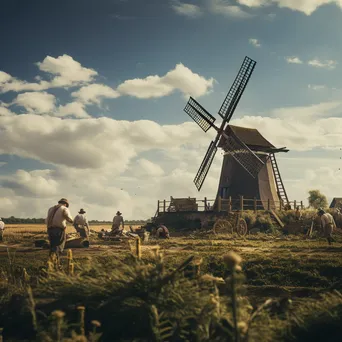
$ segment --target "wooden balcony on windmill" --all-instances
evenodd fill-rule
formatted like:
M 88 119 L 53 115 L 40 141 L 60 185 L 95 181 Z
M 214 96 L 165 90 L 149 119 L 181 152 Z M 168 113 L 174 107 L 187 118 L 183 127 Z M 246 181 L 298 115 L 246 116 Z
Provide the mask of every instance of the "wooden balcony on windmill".
M 176 212 L 179 211 L 198 211 L 198 205 L 196 199 L 197 198 L 189 198 L 191 197 L 185 198 L 173 198 L 171 195 L 171 200 L 170 207 L 173 207 Z

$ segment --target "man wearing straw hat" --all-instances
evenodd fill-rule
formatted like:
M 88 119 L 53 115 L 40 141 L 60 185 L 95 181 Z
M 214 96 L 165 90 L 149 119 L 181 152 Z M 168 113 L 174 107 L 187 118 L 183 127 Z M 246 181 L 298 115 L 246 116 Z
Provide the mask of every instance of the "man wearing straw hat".
M 75 217 L 74 220 L 74 226 L 76 230 L 80 235 L 81 237 L 86 239 L 87 238 L 89 237 L 89 226 L 88 221 L 85 214 L 87 212 L 82 208 Z
M 336 230 L 336 225 L 333 217 L 330 213 L 326 213 L 321 207 L 318 211 L 318 215 L 321 219 L 321 223 L 323 228 L 324 234 L 328 241 L 329 245 L 331 245 L 334 240 L 332 236 L 332 234 L 334 227 Z
M 50 257 L 54 252 L 59 260 L 59 255 L 63 252 L 66 240 L 66 222 L 73 223 L 72 217 L 68 208 L 70 204 L 66 198 L 63 198 L 58 201 L 58 204 L 54 206 L 49 209 L 46 221 L 47 227 L 48 236 L 50 244 Z
M 3 241 L 3 235 L 5 227 L 5 223 L 2 221 L 2 218 L 0 218 L 0 241 Z
M 123 231 L 124 229 L 124 221 L 122 215 L 123 214 L 119 211 L 118 210 L 115 217 L 114 215 L 112 227 L 112 232 L 113 234 L 117 234 Z M 120 231 L 120 224 L 122 225 L 122 229 Z

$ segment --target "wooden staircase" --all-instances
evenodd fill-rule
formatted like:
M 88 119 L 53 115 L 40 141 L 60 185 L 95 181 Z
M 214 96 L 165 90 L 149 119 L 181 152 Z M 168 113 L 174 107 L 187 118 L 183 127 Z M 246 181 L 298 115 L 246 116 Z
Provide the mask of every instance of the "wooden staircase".
M 278 195 L 280 199 L 283 203 L 283 205 L 285 205 L 289 204 L 288 196 L 287 196 L 280 174 L 277 163 L 275 157 L 274 153 L 271 153 L 269 156 L 272 166 L 276 184 Z

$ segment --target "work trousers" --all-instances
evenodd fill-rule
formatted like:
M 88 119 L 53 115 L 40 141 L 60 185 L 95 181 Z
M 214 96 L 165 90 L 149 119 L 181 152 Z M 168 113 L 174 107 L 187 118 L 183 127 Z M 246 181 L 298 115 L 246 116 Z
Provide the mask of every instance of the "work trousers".
M 332 241 L 334 241 L 332 236 L 333 228 L 333 224 L 331 223 L 329 223 L 324 226 L 324 234 L 327 239 L 329 244 L 331 244 Z
M 63 252 L 66 240 L 66 236 L 65 229 L 63 229 L 59 227 L 49 227 L 48 230 L 48 236 L 50 244 L 50 254 L 54 252 L 55 254 L 56 252 L 58 258 L 61 252 Z
M 89 237 L 89 231 L 88 227 L 81 225 L 75 224 L 74 226 L 76 230 L 80 235 L 81 237 L 85 239 Z

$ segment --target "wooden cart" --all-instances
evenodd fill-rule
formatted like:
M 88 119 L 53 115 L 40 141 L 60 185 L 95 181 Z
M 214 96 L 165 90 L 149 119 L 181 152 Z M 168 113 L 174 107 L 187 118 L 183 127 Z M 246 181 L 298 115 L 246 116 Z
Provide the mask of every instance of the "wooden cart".
M 246 235 L 248 231 L 248 227 L 246 222 L 241 216 L 240 212 L 230 212 L 232 213 L 228 213 L 228 215 L 223 218 L 218 218 L 215 222 L 212 229 L 215 234 L 229 234 L 236 233 L 241 236 L 245 236 Z

